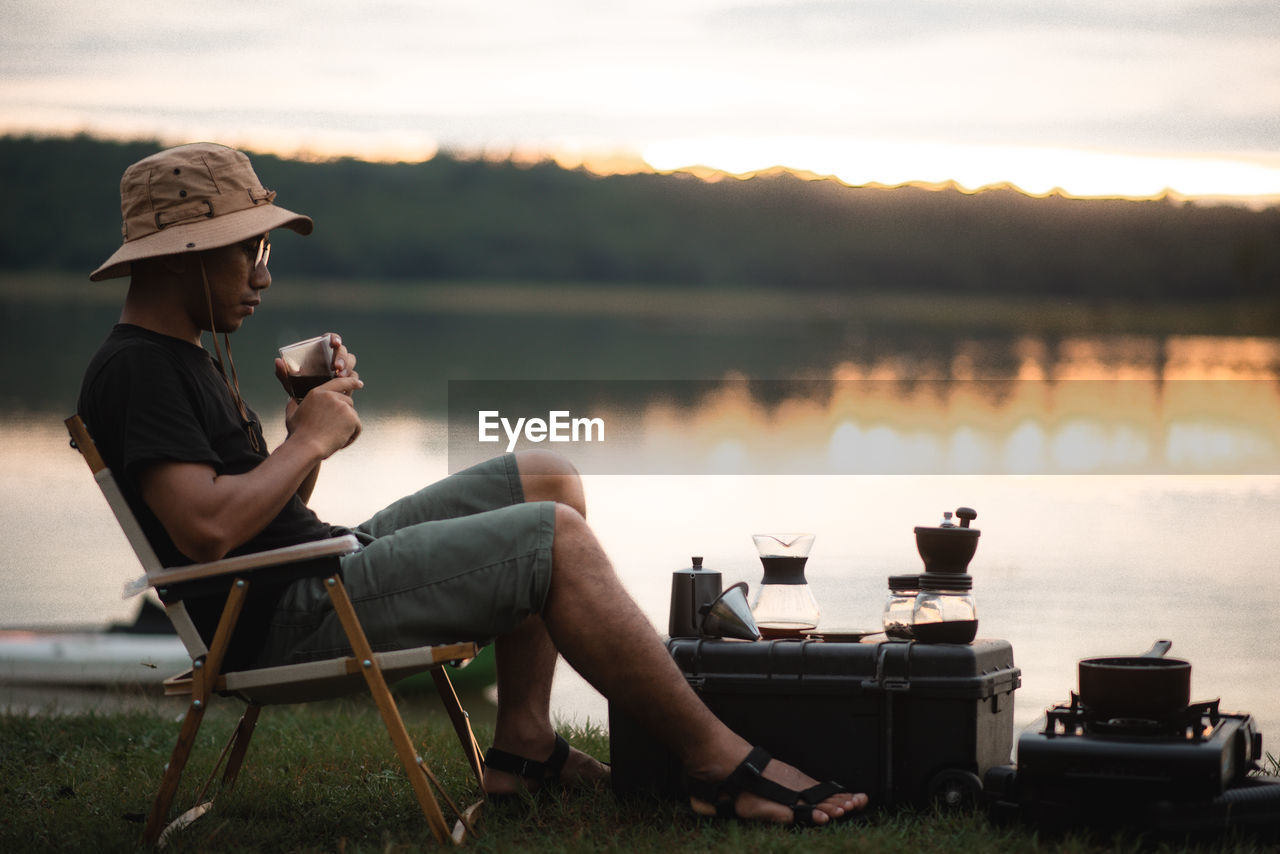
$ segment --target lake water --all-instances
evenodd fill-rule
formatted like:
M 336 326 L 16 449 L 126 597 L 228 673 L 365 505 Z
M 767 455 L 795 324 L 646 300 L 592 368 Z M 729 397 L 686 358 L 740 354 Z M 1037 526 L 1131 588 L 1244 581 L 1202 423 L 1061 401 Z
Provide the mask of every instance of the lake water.
M 787 402 L 743 400 L 736 379 L 719 398 L 682 403 L 638 401 L 626 412 L 633 435 L 660 435 L 662 452 L 688 461 L 658 474 L 586 474 L 589 517 L 626 585 L 661 631 L 666 625 L 671 573 L 699 554 L 729 582 L 761 579 L 751 533 L 802 529 L 818 535 L 806 573 L 829 627 L 875 627 L 888 575 L 920 570 L 911 528 L 936 523 L 942 511 L 965 505 L 977 508 L 981 540 L 972 565 L 982 636 L 1010 639 L 1023 674 L 1015 720 L 1023 726 L 1074 688 L 1076 661 L 1089 656 L 1142 653 L 1159 637 L 1173 640 L 1172 654 L 1193 662 L 1193 699 L 1222 698 L 1224 708 L 1254 713 L 1266 734 L 1280 733 L 1280 641 L 1277 637 L 1280 470 L 1278 369 L 1280 344 L 1270 339 L 1078 337 L 1053 341 L 954 339 L 938 350 L 850 335 L 847 328 L 782 330 L 775 341 L 756 328 L 701 338 L 676 354 L 670 350 L 694 335 L 676 322 L 648 330 L 623 319 L 602 332 L 600 319 L 560 320 L 554 337 L 535 336 L 528 316 L 496 321 L 510 347 L 506 368 L 515 379 L 750 377 L 898 381 L 919 377 L 1125 380 L 1123 400 L 1085 385 L 1065 418 L 1065 391 L 1007 396 L 976 407 L 963 394 L 864 398 L 862 416 L 847 395 Z M 72 409 L 80 371 L 115 311 L 23 303 L 4 306 L 5 361 L 43 366 L 7 392 L 0 424 L 0 475 L 7 497 L 0 516 L 9 544 L 0 560 L 0 626 L 101 624 L 130 618 L 137 603 L 120 599 L 120 585 L 139 568 L 60 423 Z M 503 379 L 504 362 L 489 354 L 463 364 L 495 323 L 457 315 L 432 322 L 368 314 L 342 326 L 317 315 L 236 338 L 236 356 L 250 401 L 274 400 L 263 366 L 274 346 L 325 328 L 339 328 L 358 355 L 369 388 L 361 440 L 329 462 L 311 503 L 325 520 L 350 523 L 450 469 L 449 427 L 440 404 L 447 379 Z M 818 448 L 896 454 L 934 447 L 933 470 L 910 471 L 897 464 L 869 474 L 740 474 L 733 464 L 759 455 L 752 438 L 764 434 Z M 553 696 L 560 719 L 604 722 L 605 702 L 564 667 Z M 947 461 L 985 447 L 995 449 L 974 466 L 948 466 Z M 267 419 L 268 437 L 283 434 L 279 420 Z M 1172 381 L 1214 381 L 1204 386 L 1171 386 Z

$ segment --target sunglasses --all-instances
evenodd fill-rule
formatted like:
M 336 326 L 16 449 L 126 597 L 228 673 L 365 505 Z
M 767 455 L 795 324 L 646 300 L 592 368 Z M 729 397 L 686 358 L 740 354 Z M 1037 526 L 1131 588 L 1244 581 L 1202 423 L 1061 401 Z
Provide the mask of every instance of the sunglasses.
M 265 265 L 269 262 L 271 247 L 268 234 L 264 234 L 258 237 L 249 239 L 238 244 L 247 257 L 253 259 L 252 268 L 256 269 L 259 264 Z

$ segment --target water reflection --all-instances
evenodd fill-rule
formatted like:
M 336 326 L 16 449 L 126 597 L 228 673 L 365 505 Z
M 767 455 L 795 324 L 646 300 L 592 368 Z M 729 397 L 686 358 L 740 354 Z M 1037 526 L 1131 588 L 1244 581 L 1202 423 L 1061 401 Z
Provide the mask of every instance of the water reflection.
M 1273 519 L 1280 483 L 1274 469 L 1280 346 L 1270 339 L 1099 337 L 885 341 L 846 325 L 785 330 L 775 342 L 745 328 L 711 332 L 680 324 L 580 323 L 534 328 L 521 318 L 435 321 L 373 314 L 342 321 L 300 309 L 284 327 L 256 326 L 237 336 L 235 353 L 250 401 L 277 399 L 266 365 L 275 345 L 336 327 L 358 348 L 369 392 L 360 399 L 367 427 L 359 442 L 327 463 L 312 504 L 333 522 L 357 522 L 393 498 L 446 474 L 451 463 L 444 411 L 444 378 L 742 379 L 690 400 L 654 400 L 617 408 L 673 462 L 664 477 L 587 475 L 590 517 L 625 583 L 657 626 L 665 626 L 671 573 L 699 553 L 730 582 L 758 583 L 760 569 L 748 535 L 764 529 L 810 529 L 819 535 L 807 573 L 826 619 L 839 626 L 875 625 L 888 574 L 919 569 L 910 529 L 962 504 L 978 508 L 982 540 L 972 567 L 982 636 L 1009 638 L 1024 674 L 1015 716 L 1023 724 L 1075 686 L 1075 662 L 1091 655 L 1140 653 L 1157 637 L 1173 638 L 1175 654 L 1193 661 L 1193 695 L 1258 715 L 1265 733 L 1280 732 L 1280 649 L 1272 626 L 1280 587 L 1274 571 L 1280 532 Z M 8 540 L 0 565 L 0 625 L 99 624 L 130 617 L 134 605 L 119 598 L 120 583 L 139 572 L 127 544 L 62 430 L 83 367 L 115 309 L 9 310 L 6 347 L 46 370 L 17 371 L 0 422 L 0 474 L 9 494 L 0 515 Z M 869 460 L 897 460 L 891 474 L 823 475 L 688 475 L 678 470 L 739 472 L 761 458 L 783 460 L 788 443 L 822 462 L 817 470 Z M 604 703 L 567 672 L 554 693 L 559 716 L 604 720 Z M 826 395 L 752 394 L 752 382 L 763 377 L 831 388 Z M 266 410 L 268 435 L 280 439 L 283 428 Z M 832 380 L 852 382 L 858 393 L 842 395 Z M 504 335 L 512 348 L 497 355 L 491 343 Z M 1146 475 L 1153 461 L 1179 474 Z M 1110 474 L 1067 476 L 1097 465 Z M 950 466 L 954 459 L 984 461 L 980 467 Z

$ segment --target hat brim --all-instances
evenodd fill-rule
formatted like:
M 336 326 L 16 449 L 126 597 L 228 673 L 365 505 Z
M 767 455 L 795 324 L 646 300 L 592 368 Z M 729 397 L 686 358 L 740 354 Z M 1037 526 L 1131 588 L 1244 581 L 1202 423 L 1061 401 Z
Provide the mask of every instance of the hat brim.
M 278 228 L 287 228 L 303 235 L 311 234 L 314 222 L 308 217 L 272 204 L 265 204 L 211 218 L 173 225 L 135 240 L 125 242 L 113 255 L 89 276 L 93 282 L 130 275 L 132 262 L 144 259 L 224 247 Z

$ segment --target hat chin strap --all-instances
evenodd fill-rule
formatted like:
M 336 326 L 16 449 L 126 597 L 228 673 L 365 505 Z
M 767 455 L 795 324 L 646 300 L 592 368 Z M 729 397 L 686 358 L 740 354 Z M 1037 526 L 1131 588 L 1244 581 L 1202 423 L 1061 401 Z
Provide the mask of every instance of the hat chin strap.
M 197 253 L 210 321 L 210 330 L 212 334 L 218 368 L 221 375 L 236 406 L 245 428 L 251 445 L 256 452 L 264 450 L 253 427 L 254 422 L 249 416 L 247 408 L 239 391 L 238 377 L 232 356 L 229 334 L 223 331 L 222 336 L 226 351 L 225 361 L 218 343 L 218 334 L 212 304 L 211 291 L 203 258 L 202 253 Z M 227 365 L 230 369 L 230 377 L 228 377 Z

